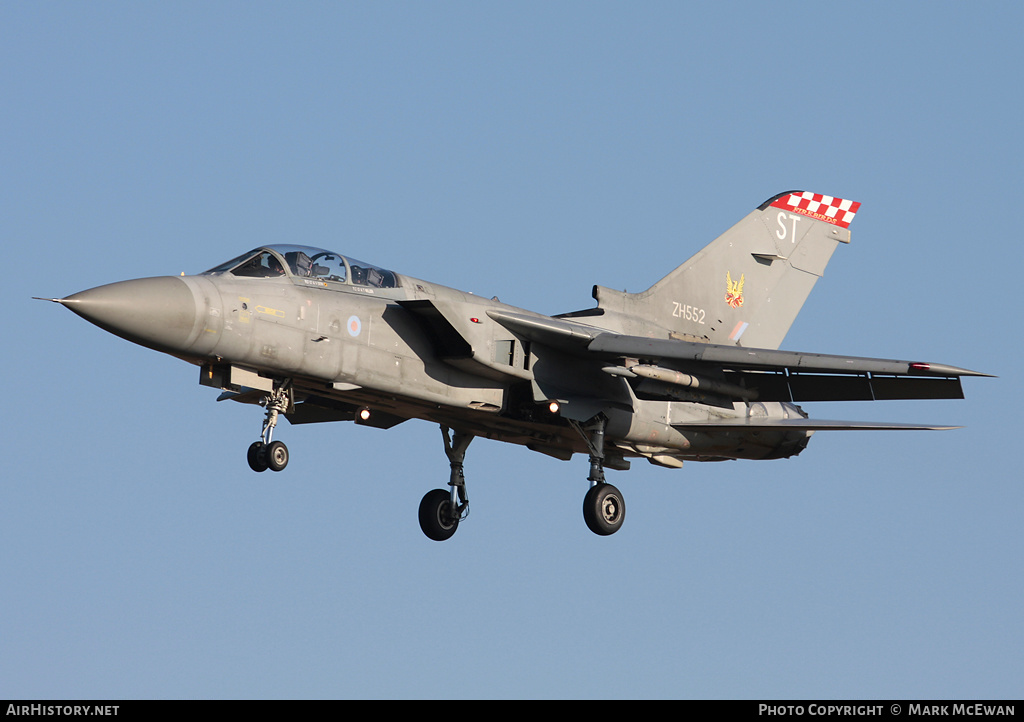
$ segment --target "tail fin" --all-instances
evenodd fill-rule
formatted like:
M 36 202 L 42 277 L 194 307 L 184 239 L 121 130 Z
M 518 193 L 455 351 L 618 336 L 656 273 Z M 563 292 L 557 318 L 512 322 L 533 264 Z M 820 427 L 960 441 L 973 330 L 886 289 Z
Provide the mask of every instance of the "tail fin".
M 660 336 L 667 330 L 670 337 L 714 343 L 773 349 L 778 348 L 839 242 L 849 243 L 849 226 L 861 203 L 806 192 L 792 191 L 772 197 L 682 265 L 646 291 L 632 294 L 595 285 L 593 295 L 615 329 L 633 335 Z

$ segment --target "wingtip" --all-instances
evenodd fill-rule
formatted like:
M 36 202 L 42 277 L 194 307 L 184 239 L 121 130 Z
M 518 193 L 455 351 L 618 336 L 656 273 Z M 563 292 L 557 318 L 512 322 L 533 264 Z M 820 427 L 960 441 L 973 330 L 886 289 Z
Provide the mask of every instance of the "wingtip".
M 991 374 L 971 370 L 944 364 L 930 363 L 911 363 L 910 368 L 911 372 L 917 371 L 932 375 L 949 376 L 962 376 L 983 377 L 996 378 L 996 376 Z

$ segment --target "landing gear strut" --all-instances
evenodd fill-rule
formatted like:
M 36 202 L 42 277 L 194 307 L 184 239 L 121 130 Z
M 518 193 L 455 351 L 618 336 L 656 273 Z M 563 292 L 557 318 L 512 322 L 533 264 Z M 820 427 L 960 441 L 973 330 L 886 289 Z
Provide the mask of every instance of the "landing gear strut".
M 260 404 L 266 406 L 266 414 L 261 435 L 261 440 L 250 445 L 247 454 L 247 460 L 250 468 L 257 472 L 262 472 L 269 468 L 273 471 L 281 471 L 286 467 L 289 459 L 289 452 L 284 442 L 272 440 L 273 431 L 276 426 L 279 414 L 286 413 L 291 403 L 290 382 L 286 381 L 269 395 L 260 400 Z
M 611 535 L 621 528 L 625 515 L 624 497 L 616 487 L 605 482 L 603 463 L 604 459 L 604 439 L 608 418 L 602 413 L 593 418 L 584 426 L 574 421 L 569 422 L 583 438 L 587 445 L 590 455 L 590 473 L 587 480 L 591 482 L 591 487 L 585 496 L 583 506 L 584 522 L 593 533 L 603 536 Z
M 457 530 L 459 522 L 468 516 L 469 506 L 463 471 L 463 462 L 467 448 L 474 437 L 472 435 L 456 431 L 449 437 L 449 428 L 441 425 L 441 430 L 444 441 L 445 451 L 450 463 L 451 471 L 449 484 L 450 490 L 436 489 L 429 492 L 422 499 L 419 508 L 419 521 L 422 530 L 427 537 L 436 541 L 448 540 Z

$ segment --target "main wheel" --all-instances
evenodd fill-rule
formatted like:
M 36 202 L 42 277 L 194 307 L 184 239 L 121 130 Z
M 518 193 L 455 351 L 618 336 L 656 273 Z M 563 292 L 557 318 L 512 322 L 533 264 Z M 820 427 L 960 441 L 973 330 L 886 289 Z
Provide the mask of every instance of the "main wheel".
M 605 483 L 600 483 L 590 488 L 585 497 L 583 507 L 584 518 L 588 527 L 593 533 L 604 536 L 613 534 L 621 527 L 625 516 L 625 507 L 623 495 L 616 487 Z
M 272 441 L 266 448 L 264 455 L 267 466 L 275 472 L 283 470 L 287 465 L 289 458 L 289 453 L 285 444 L 280 441 Z
M 250 445 L 247 452 L 247 460 L 250 467 L 253 471 L 260 472 L 265 471 L 268 467 L 267 459 L 263 449 L 264 445 L 262 441 L 257 441 Z
M 421 501 L 419 508 L 419 522 L 422 530 L 427 537 L 436 541 L 443 541 L 449 539 L 457 530 L 459 519 L 453 513 L 451 505 L 450 491 L 442 489 L 436 489 L 427 493 Z

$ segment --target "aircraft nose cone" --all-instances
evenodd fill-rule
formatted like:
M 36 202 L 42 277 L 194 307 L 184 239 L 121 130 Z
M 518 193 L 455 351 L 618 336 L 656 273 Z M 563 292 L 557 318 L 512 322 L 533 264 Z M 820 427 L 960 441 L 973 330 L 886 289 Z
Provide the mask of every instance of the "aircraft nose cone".
M 138 344 L 164 351 L 178 351 L 185 350 L 192 336 L 197 317 L 196 304 L 192 291 L 181 279 L 174 277 L 155 277 L 113 283 L 80 292 L 59 301 L 73 312 L 107 331 Z

